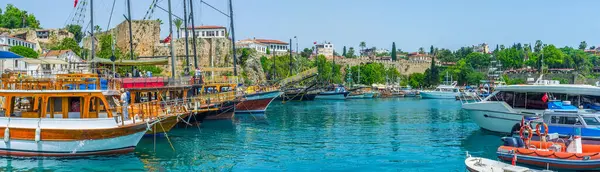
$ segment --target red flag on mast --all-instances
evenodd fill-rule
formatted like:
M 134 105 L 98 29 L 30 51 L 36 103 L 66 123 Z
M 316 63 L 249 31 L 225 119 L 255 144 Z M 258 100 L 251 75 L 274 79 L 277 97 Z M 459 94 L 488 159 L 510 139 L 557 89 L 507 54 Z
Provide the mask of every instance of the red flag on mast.
M 77 6 L 78 2 L 78 0 L 74 0 L 74 8 Z
M 169 34 L 169 36 L 163 40 L 163 43 L 169 43 L 171 40 L 171 36 L 173 35 Z

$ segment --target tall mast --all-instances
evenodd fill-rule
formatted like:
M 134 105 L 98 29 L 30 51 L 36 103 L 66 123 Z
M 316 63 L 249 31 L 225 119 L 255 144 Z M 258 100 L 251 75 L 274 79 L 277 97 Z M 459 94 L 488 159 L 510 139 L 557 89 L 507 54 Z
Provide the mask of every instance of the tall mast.
M 232 41 L 233 59 L 233 64 L 234 76 L 237 76 L 237 70 L 236 66 L 237 62 L 236 50 L 235 43 L 235 33 L 234 28 L 233 15 L 232 0 L 229 0 L 229 4 L 230 16 L 229 14 L 230 20 L 231 29 Z
M 172 21 L 171 1 L 172 0 L 168 0 L 168 8 L 169 18 L 168 16 L 169 22 L 169 37 L 171 37 L 170 45 L 171 53 L 171 74 L 172 79 L 175 79 L 175 72 L 176 74 L 175 65 L 176 61 L 175 59 L 174 42 L 172 39 L 173 32 Z
M 189 66 L 190 62 L 189 55 L 188 34 L 188 26 L 187 19 L 188 21 L 187 14 L 187 7 L 186 9 L 187 0 L 183 0 L 184 16 L 183 14 L 184 19 L 184 23 L 185 45 L 186 65 L 185 63 L 186 66 L 184 70 L 186 71 L 186 75 L 189 75 L 190 69 L 189 71 Z
M 93 18 L 94 20 L 93 5 L 93 0 L 90 0 L 90 15 L 91 21 L 90 19 L 91 27 L 90 26 L 91 34 L 91 59 L 94 59 L 95 54 L 94 33 L 94 25 Z M 93 65 L 92 66 L 93 68 Z
M 198 68 L 197 59 L 197 54 L 196 39 L 195 24 L 194 22 L 195 20 L 193 8 L 193 4 L 192 0 L 189 0 L 190 6 L 191 15 L 190 15 L 192 27 L 192 42 L 194 58 L 194 66 L 196 70 Z
M 289 76 L 292 76 L 293 65 L 292 60 L 292 39 L 290 39 L 289 48 Z
M 131 6 L 130 0 L 127 0 L 128 18 L 129 35 L 130 53 L 130 58 L 132 61 L 134 57 L 133 48 L 133 42 L 132 27 L 131 10 L 130 8 Z M 136 76 L 133 73 L 134 66 L 131 67 L 132 72 L 132 76 Z

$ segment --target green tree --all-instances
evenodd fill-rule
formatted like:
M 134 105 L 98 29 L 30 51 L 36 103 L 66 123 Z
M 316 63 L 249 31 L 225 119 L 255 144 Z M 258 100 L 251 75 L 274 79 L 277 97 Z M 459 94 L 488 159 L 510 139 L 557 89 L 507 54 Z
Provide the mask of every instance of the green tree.
M 556 68 L 571 67 L 572 64 L 570 60 L 566 60 L 565 58 L 565 54 L 559 49 L 554 46 L 555 45 L 550 44 L 550 45 L 544 47 L 543 50 L 544 64 L 545 64 L 550 68 Z
M 178 38 L 180 38 L 180 30 L 183 23 L 183 20 L 179 19 L 175 19 L 173 22 L 176 27 L 177 37 Z
M 76 25 L 70 24 L 72 25 L 68 25 L 64 28 L 66 29 L 71 33 L 74 35 L 74 39 L 75 39 L 77 43 L 80 43 L 83 37 L 82 28 L 80 25 Z
M 64 38 L 58 45 L 51 48 L 51 50 L 72 50 L 75 54 L 80 55 L 81 55 L 81 49 L 75 39 L 71 38 Z
M 346 54 L 346 58 L 356 58 L 356 54 L 355 51 L 353 47 L 350 47 L 347 53 Z
M 422 47 L 420 47 L 418 51 L 419 54 L 425 54 L 424 48 Z
M 542 49 L 543 44 L 541 40 L 536 40 L 534 48 L 534 52 L 539 53 Z
M 432 56 L 434 53 L 434 49 L 433 45 L 431 45 L 430 50 L 429 54 L 430 53 Z
M 300 54 L 302 57 L 309 58 L 312 54 L 313 50 L 308 48 L 304 48 L 303 51 L 300 52 Z M 268 50 L 268 47 L 267 48 Z
M 31 58 L 38 58 L 38 53 L 32 49 L 24 46 L 13 46 L 8 50 L 16 54 L 20 55 L 24 57 Z
M 481 69 L 489 66 L 491 57 L 490 56 L 489 54 L 480 53 L 476 52 L 473 52 L 468 55 L 467 54 L 466 60 L 470 63 L 471 67 L 475 68 L 476 69 Z
M 97 33 L 102 31 L 102 28 L 98 25 L 97 24 L 94 28 L 94 31 Z
M 432 56 L 430 68 L 426 70 L 427 76 L 426 75 L 427 84 L 430 86 L 434 86 L 439 84 L 439 79 L 440 81 L 439 74 L 439 70 L 435 64 L 435 55 L 433 58 Z
M 27 11 L 23 11 L 17 8 L 13 5 L 9 3 L 6 7 L 6 9 L 0 18 L 0 27 L 3 27 L 11 29 L 18 28 L 22 28 L 26 27 L 33 28 L 39 28 L 40 24 L 33 14 L 27 14 Z
M 362 53 L 364 53 L 364 50 L 366 47 L 367 46 L 365 41 L 361 41 L 359 45 L 360 49 L 361 47 L 361 52 L 360 52 L 362 57 L 363 56 L 366 55 Z
M 346 50 L 346 46 L 343 47 L 343 52 L 342 56 L 346 57 L 346 52 L 347 52 Z
M 393 61 L 396 61 L 397 59 L 397 55 L 395 42 L 393 42 L 392 47 L 391 57 Z
M 426 86 L 426 85 L 423 84 L 427 81 L 425 81 L 425 75 L 422 73 L 414 73 L 410 75 L 409 76 L 409 82 L 408 82 L 410 86 L 414 88 L 418 88 Z
M 270 47 L 267 47 L 266 52 L 266 54 L 271 54 L 271 52 L 269 48 Z
M 585 50 L 587 48 L 587 44 L 586 41 L 582 41 L 581 43 L 580 41 L 579 48 L 581 50 Z

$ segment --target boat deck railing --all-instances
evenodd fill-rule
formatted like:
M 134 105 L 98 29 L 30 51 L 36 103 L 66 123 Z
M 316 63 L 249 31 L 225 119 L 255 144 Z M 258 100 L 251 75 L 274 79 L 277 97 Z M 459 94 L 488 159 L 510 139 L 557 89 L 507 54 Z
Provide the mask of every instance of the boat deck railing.
M 184 99 L 177 99 L 162 101 L 151 101 L 132 104 L 128 106 L 129 119 L 133 119 L 131 118 L 142 119 L 143 122 L 147 119 L 153 119 L 175 115 L 187 114 L 195 112 L 199 112 L 215 110 L 213 105 L 235 100 L 236 99 L 235 92 L 224 92 L 222 93 L 216 93 L 200 95 Z M 118 105 L 116 109 L 118 113 L 122 114 L 122 106 Z

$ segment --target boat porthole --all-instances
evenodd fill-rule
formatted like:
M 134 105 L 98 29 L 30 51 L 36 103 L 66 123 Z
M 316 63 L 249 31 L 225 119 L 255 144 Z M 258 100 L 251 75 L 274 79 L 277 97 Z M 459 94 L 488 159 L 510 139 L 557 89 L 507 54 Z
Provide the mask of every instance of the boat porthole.
M 485 118 L 490 117 L 486 114 L 484 114 L 484 117 L 487 117 Z
M 590 160 L 590 156 L 585 156 L 584 155 L 583 160 Z

